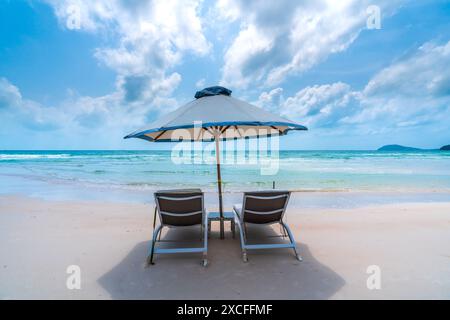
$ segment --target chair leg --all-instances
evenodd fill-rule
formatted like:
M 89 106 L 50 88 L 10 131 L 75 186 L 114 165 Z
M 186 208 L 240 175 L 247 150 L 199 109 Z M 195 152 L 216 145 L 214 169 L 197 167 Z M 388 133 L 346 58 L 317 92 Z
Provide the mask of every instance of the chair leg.
M 162 231 L 163 226 L 161 225 L 157 227 L 157 228 L 154 232 L 152 238 L 150 253 L 150 254 L 147 259 L 146 264 L 147 266 L 152 265 L 154 264 L 153 260 L 155 244 L 159 233 L 159 236 L 161 231 Z
M 203 231 L 203 237 L 204 245 L 203 258 L 202 263 L 203 267 L 206 267 L 208 264 L 207 255 L 208 245 L 209 227 L 210 223 L 207 217 L 206 218 L 205 225 L 202 231 Z
M 208 226 L 208 239 L 210 237 L 211 231 L 211 220 L 208 219 L 208 224 L 207 222 Z
M 235 221 L 233 220 L 231 220 L 232 237 L 234 240 L 235 238 Z
M 244 241 L 247 242 L 247 238 L 246 240 L 247 236 L 246 238 L 247 233 L 247 229 L 244 221 L 243 223 L 243 227 L 244 227 L 243 229 Z
M 284 222 L 280 222 L 280 223 L 286 231 L 290 240 L 290 242 L 294 245 L 293 249 L 297 260 L 301 261 L 303 260 L 301 256 L 298 254 L 297 249 L 297 248 L 294 237 L 293 236 L 290 229 Z
M 245 223 L 242 223 L 240 226 L 241 236 L 242 256 L 243 262 L 247 263 L 248 262 L 248 258 L 246 248 L 245 250 L 245 245 L 247 241 L 246 236 L 246 228 Z M 242 225 L 243 224 L 243 227 Z
M 280 223 L 280 233 L 281 233 L 283 238 L 286 238 L 287 236 L 287 234 L 285 229 Z
M 243 262 L 247 263 L 248 262 L 248 258 L 247 253 L 245 249 L 243 249 L 242 252 L 242 256 Z

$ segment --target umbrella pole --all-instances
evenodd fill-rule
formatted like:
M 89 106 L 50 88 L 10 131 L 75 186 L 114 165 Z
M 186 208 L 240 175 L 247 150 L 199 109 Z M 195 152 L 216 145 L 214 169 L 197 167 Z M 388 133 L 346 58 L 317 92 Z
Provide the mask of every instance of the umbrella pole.
M 220 157 L 220 144 L 219 137 L 217 134 L 215 138 L 216 154 L 217 178 L 218 182 L 219 207 L 220 217 L 220 238 L 224 240 L 224 221 L 223 212 L 222 193 L 222 185 L 221 187 L 222 182 L 221 178 Z

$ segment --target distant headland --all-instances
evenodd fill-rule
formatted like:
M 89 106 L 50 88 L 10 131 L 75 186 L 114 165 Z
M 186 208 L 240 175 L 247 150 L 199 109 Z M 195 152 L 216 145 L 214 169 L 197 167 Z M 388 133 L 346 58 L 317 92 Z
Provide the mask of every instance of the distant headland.
M 386 145 L 381 147 L 376 150 L 379 151 L 411 151 L 430 150 L 441 150 L 445 151 L 450 150 L 450 145 L 447 145 L 443 146 L 439 149 L 424 149 L 412 147 L 405 146 L 394 144 L 390 145 Z
M 417 148 L 404 146 L 395 144 L 391 145 L 386 145 L 379 148 L 378 151 L 417 151 L 422 149 Z

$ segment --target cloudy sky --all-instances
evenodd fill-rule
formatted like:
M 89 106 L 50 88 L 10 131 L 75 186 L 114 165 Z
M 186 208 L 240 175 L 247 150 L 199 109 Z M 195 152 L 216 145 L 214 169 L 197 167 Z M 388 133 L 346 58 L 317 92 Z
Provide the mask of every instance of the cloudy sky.
M 199 88 L 220 84 L 233 90 L 233 95 L 308 126 L 310 131 L 294 133 L 282 138 L 282 147 L 288 149 L 373 149 L 385 144 L 395 143 L 430 148 L 450 144 L 450 1 L 406 1 L 395 0 L 377 1 L 291 0 L 265 1 L 229 0 L 214 1 L 188 0 L 183 1 L 163 0 L 51 0 L 35 1 L 5 0 L 0 2 L 0 149 L 147 149 L 168 147 L 135 139 L 123 140 L 124 135 L 191 100 Z M 381 13 L 380 28 L 374 28 L 374 8 L 375 4 Z

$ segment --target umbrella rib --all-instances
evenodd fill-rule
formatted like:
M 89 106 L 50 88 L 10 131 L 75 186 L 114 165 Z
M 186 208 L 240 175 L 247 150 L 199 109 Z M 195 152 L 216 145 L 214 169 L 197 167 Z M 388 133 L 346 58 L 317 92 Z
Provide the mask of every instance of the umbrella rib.
M 214 127 L 216 131 L 217 136 L 220 137 L 221 131 L 222 126 L 214 126 Z
M 210 131 L 208 127 L 202 127 L 202 129 L 208 132 L 213 136 L 214 136 L 214 133 Z
M 241 138 L 242 138 L 242 134 L 241 133 L 236 125 L 234 125 L 234 127 L 238 133 Z
M 229 125 L 225 127 L 221 130 L 220 134 L 223 135 L 221 134 L 225 133 L 225 131 L 231 126 Z
M 278 131 L 281 136 L 283 132 L 283 131 L 275 127 L 276 126 L 272 126 L 270 127 Z
M 156 140 L 158 139 L 167 131 L 165 130 L 164 130 L 154 138 L 154 141 L 158 141 Z

